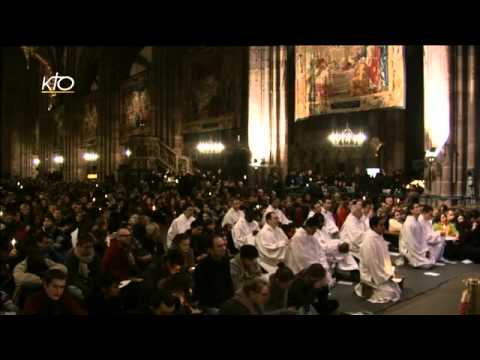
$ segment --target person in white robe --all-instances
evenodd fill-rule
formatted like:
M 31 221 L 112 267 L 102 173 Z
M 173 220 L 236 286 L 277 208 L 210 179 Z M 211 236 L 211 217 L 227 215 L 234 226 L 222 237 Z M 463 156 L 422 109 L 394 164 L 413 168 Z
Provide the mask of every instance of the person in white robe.
M 312 207 L 307 217 L 307 219 L 311 218 L 312 217 L 316 214 L 321 214 L 322 210 L 322 205 L 319 201 L 312 206 Z
M 314 264 L 318 263 L 322 265 L 327 272 L 327 278 L 329 285 L 332 281 L 332 280 L 329 270 L 329 266 L 324 247 L 320 245 L 320 244 L 315 237 L 319 224 L 318 218 L 314 217 L 308 219 L 303 227 L 297 229 L 291 240 L 287 254 L 286 261 L 287 266 L 296 274 Z
M 338 238 L 339 234 L 339 230 L 332 212 L 331 211 L 333 204 L 331 199 L 330 198 L 326 198 L 324 202 L 322 207 L 321 212 L 324 217 L 325 221 L 324 227 L 325 231 L 329 234 L 331 238 Z
M 245 216 L 240 218 L 233 227 L 231 232 L 234 245 L 238 251 L 244 245 L 255 245 L 255 237 L 260 230 L 258 222 L 254 220 L 254 211 L 248 207 L 245 212 Z
M 332 277 L 336 270 L 347 272 L 351 272 L 352 277 L 354 278 L 352 272 L 358 272 L 358 264 L 349 252 L 349 244 L 339 239 L 333 239 L 325 229 L 324 224 L 325 220 L 322 214 L 318 214 L 315 216 L 318 220 L 319 226 L 317 231 L 315 232 L 314 237 L 324 250 L 327 257 L 328 269 Z
M 365 219 L 361 216 L 363 215 L 361 201 L 357 201 L 351 206 L 352 211 L 347 217 L 341 229 L 340 234 L 340 239 L 350 244 L 350 252 L 354 257 L 359 258 L 359 251 L 363 238 L 363 236 L 368 229 L 366 225 Z
M 166 245 L 168 250 L 170 248 L 174 237 L 178 234 L 184 233 L 189 230 L 192 222 L 195 221 L 195 217 L 193 216 L 194 212 L 194 207 L 188 206 L 180 216 L 173 220 L 168 230 L 166 240 Z
M 423 235 L 428 246 L 432 261 L 437 262 L 443 262 L 443 254 L 445 246 L 445 238 L 440 231 L 434 231 L 432 223 L 433 213 L 433 209 L 428 205 L 424 205 L 422 210 L 422 214 L 418 218 L 419 222 L 422 226 Z
M 367 230 L 370 229 L 370 225 L 369 223 L 370 219 L 374 214 L 374 210 L 373 206 L 370 202 L 366 201 L 362 201 L 362 218 L 365 223 L 365 227 Z
M 225 226 L 229 226 L 229 230 L 230 229 L 243 217 L 244 217 L 244 213 L 241 209 L 241 201 L 238 199 L 234 199 L 231 207 L 224 216 L 221 225 L 223 229 Z
M 415 268 L 423 268 L 428 269 L 434 266 L 435 261 L 433 261 L 430 255 L 428 244 L 424 235 L 422 226 L 418 220 L 420 213 L 420 208 L 419 204 L 415 203 L 409 206 L 409 213 L 402 227 L 399 240 L 399 246 L 400 252 L 408 261 L 411 266 Z
M 366 232 L 360 248 L 360 283 L 355 286 L 355 293 L 361 297 L 365 297 L 367 287 L 372 290 L 369 294 L 368 301 L 372 303 L 380 303 L 395 302 L 399 300 L 401 295 L 401 289 L 399 285 L 400 279 L 396 278 L 388 249 L 388 243 L 384 240 L 383 235 L 385 228 L 385 219 L 373 215 L 370 221 L 371 229 Z
M 266 215 L 271 212 L 273 212 L 277 215 L 280 224 L 285 225 L 292 223 L 292 221 L 287 218 L 283 212 L 279 207 L 280 206 L 280 202 L 278 198 L 276 198 L 272 200 L 270 204 L 265 211 L 262 218 L 262 224 L 266 224 Z
M 279 262 L 284 262 L 286 257 L 287 252 L 290 241 L 285 233 L 279 226 L 279 222 L 278 215 L 274 212 L 266 213 L 266 223 L 259 232 L 256 237 L 256 246 L 259 252 L 259 262 L 263 269 L 269 273 L 273 273 L 276 269 Z

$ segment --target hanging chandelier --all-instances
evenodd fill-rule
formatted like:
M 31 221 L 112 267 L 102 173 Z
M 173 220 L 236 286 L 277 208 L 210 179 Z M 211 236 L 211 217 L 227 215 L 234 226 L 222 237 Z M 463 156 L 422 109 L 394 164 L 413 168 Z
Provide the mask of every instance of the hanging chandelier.
M 328 139 L 334 146 L 339 147 L 359 147 L 363 145 L 367 138 L 366 134 L 361 131 L 355 134 L 349 127 L 347 122 L 346 128 L 341 131 L 342 132 L 336 131 L 332 131 L 328 137 Z
M 218 154 L 223 152 L 225 148 L 224 144 L 223 143 L 215 142 L 200 142 L 196 147 L 198 151 L 202 154 Z

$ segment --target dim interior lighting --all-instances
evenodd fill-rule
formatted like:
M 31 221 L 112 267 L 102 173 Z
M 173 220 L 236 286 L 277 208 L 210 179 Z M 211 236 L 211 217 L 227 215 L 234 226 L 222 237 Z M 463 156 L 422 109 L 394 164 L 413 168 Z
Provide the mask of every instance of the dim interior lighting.
M 222 143 L 218 142 L 199 142 L 196 148 L 202 154 L 218 154 L 223 152 L 225 148 L 225 147 Z
M 91 174 L 87 174 L 87 179 L 94 180 L 92 179 L 97 179 L 98 177 L 99 176 L 95 173 L 89 173 Z M 98 184 L 96 184 L 97 186 L 98 188 Z
M 41 162 L 39 158 L 34 158 L 33 160 L 33 164 L 34 166 L 38 166 L 40 163 Z
M 54 163 L 59 164 L 63 164 L 64 162 L 64 157 L 60 155 L 55 155 L 53 159 Z
M 83 159 L 86 161 L 96 161 L 98 158 L 99 157 L 97 153 L 91 152 L 86 152 L 85 154 L 84 152 Z
M 362 145 L 367 139 L 366 134 L 362 132 L 354 133 L 349 127 L 347 122 L 346 128 L 341 131 L 342 132 L 336 131 L 332 131 L 328 137 L 328 139 L 334 146 L 339 147 L 358 147 Z
M 130 149 L 126 149 L 125 151 L 125 155 L 128 157 L 130 157 L 132 153 Z

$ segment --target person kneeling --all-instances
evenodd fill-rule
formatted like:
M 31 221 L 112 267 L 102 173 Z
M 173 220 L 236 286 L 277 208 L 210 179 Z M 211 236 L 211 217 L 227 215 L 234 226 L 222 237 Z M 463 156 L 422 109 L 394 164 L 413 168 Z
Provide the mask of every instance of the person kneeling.
M 355 286 L 355 292 L 358 296 L 367 298 L 370 303 L 379 303 L 394 302 L 400 300 L 401 290 L 400 283 L 403 280 L 395 277 L 388 249 L 388 243 L 384 240 L 383 235 L 385 228 L 385 220 L 374 215 L 370 220 L 370 230 L 368 230 L 360 247 L 360 283 Z
M 259 315 L 263 314 L 263 308 L 269 298 L 269 287 L 267 282 L 259 278 L 246 281 L 239 291 L 235 295 L 233 298 L 225 302 L 222 306 L 220 312 L 221 315 Z

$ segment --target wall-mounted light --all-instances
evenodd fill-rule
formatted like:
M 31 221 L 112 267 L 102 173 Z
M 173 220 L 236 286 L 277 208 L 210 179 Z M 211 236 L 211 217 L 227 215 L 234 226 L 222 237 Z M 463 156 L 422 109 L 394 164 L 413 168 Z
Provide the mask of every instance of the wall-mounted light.
M 86 161 L 96 161 L 98 158 L 99 157 L 97 153 L 91 152 L 86 152 L 85 154 L 84 152 L 83 159 Z
M 40 163 L 41 162 L 39 158 L 34 158 L 32 162 L 34 166 L 38 166 Z
M 63 164 L 64 162 L 64 157 L 60 155 L 57 155 L 53 157 L 53 162 L 56 164 Z

